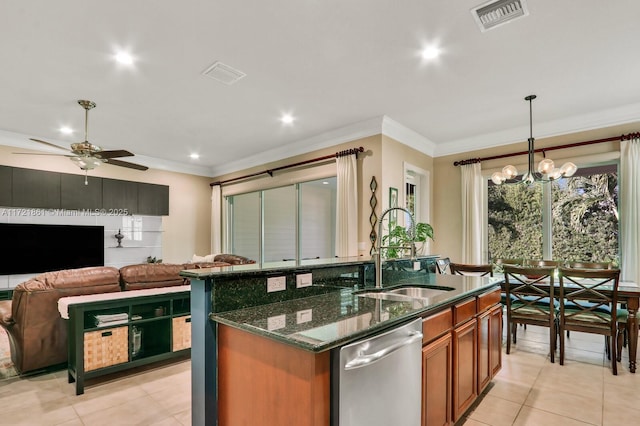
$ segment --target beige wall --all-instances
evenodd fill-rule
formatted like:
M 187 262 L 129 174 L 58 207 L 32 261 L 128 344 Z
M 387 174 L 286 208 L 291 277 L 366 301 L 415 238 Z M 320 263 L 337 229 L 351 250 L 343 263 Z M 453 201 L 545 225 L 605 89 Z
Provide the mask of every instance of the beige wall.
M 185 174 L 151 169 L 144 172 L 115 166 L 105 165 L 89 172 L 90 176 L 134 181 L 165 185 L 169 185 L 170 212 L 168 216 L 163 217 L 162 259 L 167 263 L 181 263 L 191 259 L 194 253 L 202 254 L 210 252 L 211 192 L 209 184 L 212 179 Z M 73 174 L 85 174 L 66 157 L 33 155 L 17 155 L 13 152 L 31 152 L 20 148 L 0 146 L 0 165 L 43 170 Z
M 462 253 L 461 176 L 460 168 L 452 165 L 454 161 L 518 152 L 527 150 L 527 141 L 494 148 L 435 158 L 434 163 L 433 183 L 435 204 L 432 209 L 434 232 L 440 238 L 436 238 L 432 252 L 450 257 L 452 261 L 460 261 Z M 535 139 L 535 149 L 592 140 L 607 138 L 638 131 L 640 127 L 639 122 L 541 139 Z M 592 164 L 600 156 L 619 152 L 619 142 L 608 142 L 593 145 L 550 151 L 546 155 L 560 165 L 566 160 L 574 161 L 578 166 Z M 520 156 L 487 161 L 481 164 L 483 174 L 510 164 L 516 165 L 519 170 L 525 170 L 527 159 L 527 154 Z M 541 153 L 535 155 L 536 164 L 543 158 Z

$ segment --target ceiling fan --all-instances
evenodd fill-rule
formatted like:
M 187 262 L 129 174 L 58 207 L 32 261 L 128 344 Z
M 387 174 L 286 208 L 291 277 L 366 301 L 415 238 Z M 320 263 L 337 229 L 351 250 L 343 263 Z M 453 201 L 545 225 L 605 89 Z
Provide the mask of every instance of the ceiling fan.
M 88 140 L 88 112 L 97 106 L 94 102 L 87 100 L 78 100 L 78 102 L 85 110 L 85 137 L 84 142 L 72 143 L 70 150 L 43 140 L 32 138 L 30 140 L 63 150 L 70 151 L 72 154 L 48 154 L 18 153 L 16 154 L 39 155 L 62 155 L 68 157 L 81 169 L 85 171 L 92 170 L 104 163 L 143 171 L 147 170 L 148 167 L 116 159 L 116 158 L 134 156 L 134 154 L 125 150 L 103 150 L 99 146 L 91 144 Z

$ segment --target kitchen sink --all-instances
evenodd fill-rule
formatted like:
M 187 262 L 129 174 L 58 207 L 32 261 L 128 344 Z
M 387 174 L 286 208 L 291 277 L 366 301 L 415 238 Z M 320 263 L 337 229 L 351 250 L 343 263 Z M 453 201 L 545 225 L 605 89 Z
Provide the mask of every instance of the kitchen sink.
M 426 299 L 441 295 L 456 289 L 449 287 L 427 287 L 423 286 L 421 287 L 404 287 L 392 290 L 389 290 L 384 293 L 391 295 L 400 295 L 409 297 L 414 298 L 419 298 Z
M 400 294 L 393 294 L 389 292 L 366 292 L 357 294 L 358 297 L 364 297 L 384 300 L 397 301 L 404 302 L 411 301 L 415 298 L 411 296 Z

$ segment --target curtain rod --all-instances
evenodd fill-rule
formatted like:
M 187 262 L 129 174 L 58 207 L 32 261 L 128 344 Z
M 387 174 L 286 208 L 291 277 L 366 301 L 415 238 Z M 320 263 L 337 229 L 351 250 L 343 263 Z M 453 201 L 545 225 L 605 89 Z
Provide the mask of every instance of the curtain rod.
M 606 138 L 588 141 L 573 143 L 550 147 L 540 148 L 533 150 L 537 153 L 541 151 L 544 155 L 546 151 L 550 151 L 576 147 L 606 142 L 630 140 L 636 138 L 640 138 L 640 132 L 634 132 L 626 135 L 624 134 L 620 136 Z M 484 161 L 528 154 L 527 150 L 518 152 L 493 156 L 456 161 L 454 162 L 454 166 L 458 166 L 478 163 Z
M 266 170 L 230 179 L 227 180 L 210 183 L 210 186 L 221 185 L 247 179 L 265 174 L 267 174 L 272 177 L 274 172 L 304 165 L 334 158 L 350 155 L 356 155 L 360 152 L 364 152 L 364 147 L 359 147 L 357 148 L 353 148 L 341 151 L 334 154 L 320 157 L 295 163 Z

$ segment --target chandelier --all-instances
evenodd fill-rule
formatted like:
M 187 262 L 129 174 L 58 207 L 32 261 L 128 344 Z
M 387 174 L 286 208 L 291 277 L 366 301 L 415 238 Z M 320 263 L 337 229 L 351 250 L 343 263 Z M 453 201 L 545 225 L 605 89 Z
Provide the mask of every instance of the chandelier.
M 534 145 L 534 139 L 532 133 L 532 100 L 536 98 L 536 95 L 529 95 L 523 99 L 529 102 L 530 116 L 530 136 L 528 139 L 528 170 L 523 176 L 521 181 L 514 180 L 518 174 L 516 167 L 512 165 L 508 165 L 503 168 L 501 172 L 496 172 L 492 174 L 491 179 L 494 184 L 499 185 L 503 183 L 515 183 L 520 182 L 530 184 L 536 182 L 549 182 L 560 178 L 573 176 L 577 170 L 577 166 L 571 162 L 564 163 L 561 168 L 556 168 L 553 160 L 544 158 L 538 165 L 537 169 L 534 173 L 534 156 L 535 152 Z

